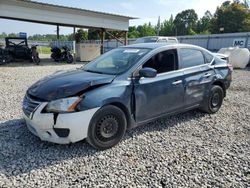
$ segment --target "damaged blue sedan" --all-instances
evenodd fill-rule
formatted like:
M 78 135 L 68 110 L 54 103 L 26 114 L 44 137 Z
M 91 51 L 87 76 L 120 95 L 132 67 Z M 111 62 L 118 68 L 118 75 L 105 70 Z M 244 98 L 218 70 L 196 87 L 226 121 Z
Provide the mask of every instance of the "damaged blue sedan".
M 232 66 L 225 61 L 217 57 L 205 49 L 193 45 L 177 44 L 147 43 L 145 44 L 136 44 L 118 48 L 106 53 L 82 68 L 72 71 L 57 73 L 51 76 L 46 77 L 33 85 L 29 88 L 24 98 L 23 105 L 23 110 L 28 129 L 42 140 L 62 144 L 74 143 L 84 139 L 95 148 L 100 149 L 106 149 L 114 146 L 121 140 L 127 130 L 154 120 L 163 116 L 175 114 L 197 108 L 208 113 L 216 113 L 220 108 L 231 82 Z

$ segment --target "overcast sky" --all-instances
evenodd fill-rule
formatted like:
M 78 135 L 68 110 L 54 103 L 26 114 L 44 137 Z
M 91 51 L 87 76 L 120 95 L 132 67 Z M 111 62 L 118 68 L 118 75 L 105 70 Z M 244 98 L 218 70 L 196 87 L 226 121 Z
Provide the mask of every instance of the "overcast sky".
M 161 20 L 168 19 L 172 13 L 175 17 L 175 15 L 183 10 L 188 9 L 194 9 L 201 18 L 207 9 L 214 13 L 217 6 L 219 6 L 226 0 L 206 0 L 208 1 L 200 0 L 104 0 L 41 0 L 37 0 L 37 1 L 55 4 L 86 9 L 118 14 L 136 17 L 138 17 L 141 19 L 130 21 L 130 26 L 142 24 L 150 21 L 153 25 L 157 25 L 158 16 L 160 16 Z M 38 33 L 39 34 L 55 34 L 56 27 L 54 26 L 43 25 L 24 22 L 15 21 L 0 19 L 0 33 L 2 32 L 11 33 L 26 32 L 30 35 Z M 61 28 L 60 32 L 64 34 L 72 33 L 73 28 Z

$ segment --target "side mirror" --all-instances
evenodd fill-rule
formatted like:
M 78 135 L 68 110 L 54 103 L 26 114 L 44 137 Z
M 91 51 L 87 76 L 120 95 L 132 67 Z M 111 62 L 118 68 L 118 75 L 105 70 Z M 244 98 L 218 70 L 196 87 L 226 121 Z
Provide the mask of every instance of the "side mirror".
M 139 72 L 139 76 L 142 77 L 149 78 L 153 78 L 157 76 L 157 71 L 155 69 L 146 67 L 144 68 L 142 68 Z

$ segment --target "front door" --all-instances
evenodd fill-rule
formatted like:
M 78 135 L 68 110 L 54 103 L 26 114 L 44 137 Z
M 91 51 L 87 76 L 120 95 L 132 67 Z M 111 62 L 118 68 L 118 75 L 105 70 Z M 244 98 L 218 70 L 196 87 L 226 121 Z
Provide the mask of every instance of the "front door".
M 137 122 L 141 122 L 149 120 L 155 118 L 164 114 L 173 112 L 178 109 L 182 108 L 184 99 L 184 89 L 182 77 L 184 72 L 176 70 L 178 66 L 177 54 L 176 50 L 168 50 L 157 54 L 147 61 L 142 67 L 147 67 L 154 68 L 158 73 L 155 78 L 141 78 L 134 81 L 135 104 L 136 120 Z

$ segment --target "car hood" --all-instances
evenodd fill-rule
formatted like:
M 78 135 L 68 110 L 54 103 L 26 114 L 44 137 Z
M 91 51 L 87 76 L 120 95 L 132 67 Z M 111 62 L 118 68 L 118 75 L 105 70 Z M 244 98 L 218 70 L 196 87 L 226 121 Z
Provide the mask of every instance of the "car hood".
M 102 86 L 100 85 L 111 83 L 115 77 L 115 75 L 98 74 L 96 73 L 87 72 L 81 69 L 76 70 L 64 72 L 58 72 L 50 76 L 48 76 L 40 80 L 34 84 L 28 89 L 27 94 L 33 96 L 33 97 L 41 99 L 41 100 L 50 101 L 62 98 L 73 96 L 82 93 L 93 86 Z

